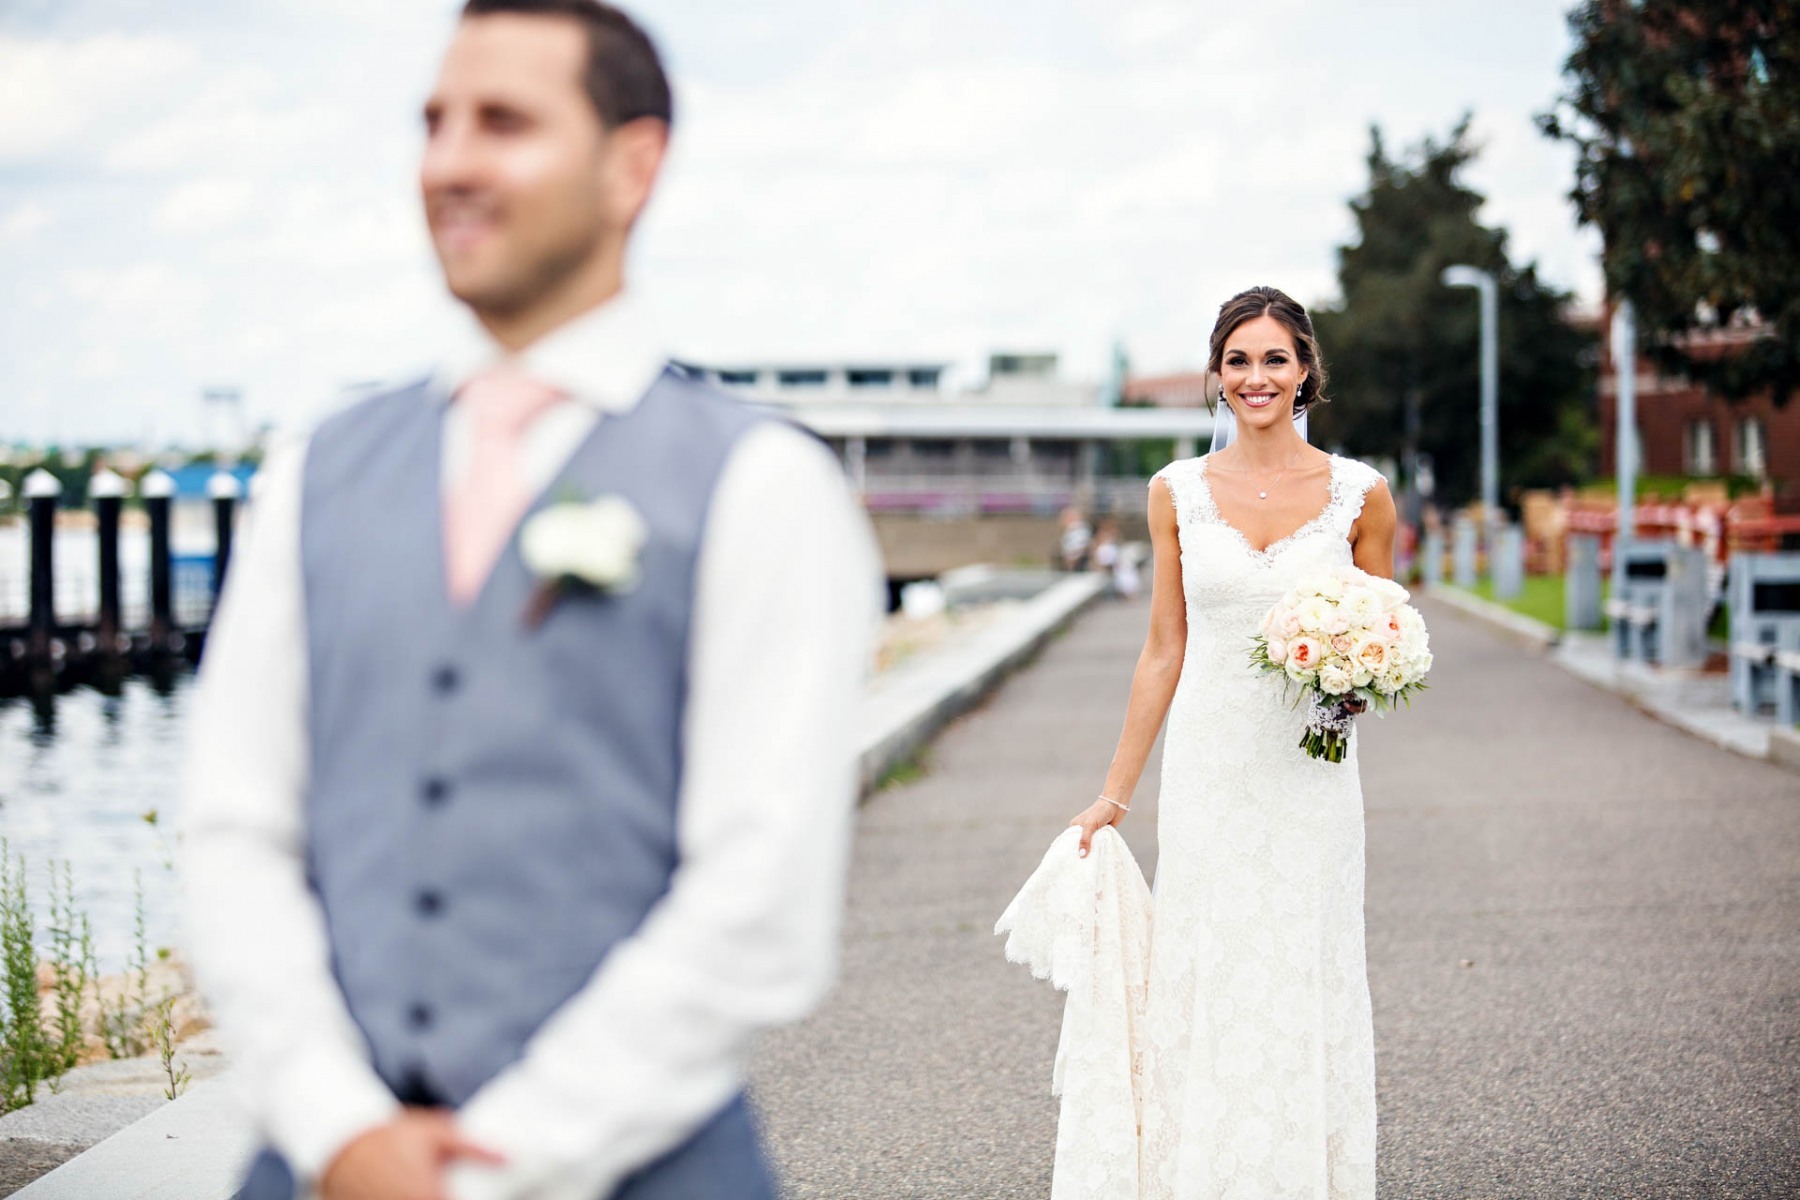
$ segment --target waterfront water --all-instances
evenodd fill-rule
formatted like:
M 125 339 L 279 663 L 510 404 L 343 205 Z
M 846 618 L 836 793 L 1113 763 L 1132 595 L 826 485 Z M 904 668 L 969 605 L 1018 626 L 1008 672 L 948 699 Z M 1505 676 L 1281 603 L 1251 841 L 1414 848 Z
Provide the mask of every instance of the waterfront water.
M 66 861 L 73 867 L 77 906 L 91 916 L 103 970 L 117 970 L 129 960 L 133 944 L 134 873 L 142 880 L 149 950 L 178 944 L 177 890 L 173 859 L 180 802 L 179 777 L 191 677 L 182 674 L 171 689 L 161 693 L 141 678 L 127 681 L 118 697 L 83 688 L 42 703 L 21 699 L 0 701 L 0 831 L 14 857 L 24 857 L 40 938 L 45 935 L 50 863 Z

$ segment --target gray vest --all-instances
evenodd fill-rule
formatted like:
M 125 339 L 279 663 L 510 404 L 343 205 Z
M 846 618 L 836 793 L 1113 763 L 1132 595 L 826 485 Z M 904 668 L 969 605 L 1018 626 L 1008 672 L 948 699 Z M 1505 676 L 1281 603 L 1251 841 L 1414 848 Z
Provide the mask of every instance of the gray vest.
M 635 591 L 565 596 L 536 629 L 522 618 L 535 585 L 513 539 L 472 607 L 459 610 L 446 597 L 441 528 L 440 437 L 444 405 L 421 385 L 370 399 L 324 423 L 306 455 L 301 541 L 310 675 L 311 777 L 305 805 L 310 877 L 327 919 L 336 975 L 381 1076 L 399 1093 L 425 1089 L 455 1106 L 515 1059 L 545 1019 L 585 984 L 616 942 L 634 932 L 667 888 L 677 863 L 676 806 L 697 553 L 714 489 L 732 445 L 761 418 L 729 397 L 668 371 L 630 413 L 604 416 L 538 503 L 618 494 L 633 504 L 651 529 Z

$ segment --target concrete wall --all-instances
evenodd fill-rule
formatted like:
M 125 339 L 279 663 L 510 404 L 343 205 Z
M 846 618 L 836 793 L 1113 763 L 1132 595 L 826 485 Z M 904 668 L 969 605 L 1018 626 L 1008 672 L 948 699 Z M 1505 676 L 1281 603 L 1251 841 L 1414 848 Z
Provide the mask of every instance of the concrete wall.
M 945 518 L 913 513 L 879 513 L 871 515 L 888 574 L 891 578 L 922 578 L 976 563 L 990 563 L 1002 566 L 1047 564 L 1058 543 L 1061 529 L 1055 516 L 1004 514 Z M 1124 541 L 1147 540 L 1148 532 L 1143 511 L 1117 514 Z

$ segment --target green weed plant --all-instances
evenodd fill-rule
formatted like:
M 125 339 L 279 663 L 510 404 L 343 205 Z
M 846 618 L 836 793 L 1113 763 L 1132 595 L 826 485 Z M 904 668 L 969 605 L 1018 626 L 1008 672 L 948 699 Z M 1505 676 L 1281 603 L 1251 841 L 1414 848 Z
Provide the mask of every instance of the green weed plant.
M 141 873 L 135 873 L 134 947 L 124 980 L 110 1000 L 100 989 L 91 920 L 75 906 L 73 868 L 66 862 L 50 864 L 49 915 L 41 962 L 24 858 L 13 856 L 6 840 L 0 837 L 0 1115 L 33 1104 L 41 1087 L 54 1091 L 62 1076 L 78 1065 L 91 1037 L 100 1040 L 111 1058 L 129 1058 L 157 1050 L 167 1079 L 164 1095 L 173 1100 L 189 1082 L 189 1071 L 175 1060 L 174 994 L 166 993 L 153 1003 L 149 996 L 149 950 Z M 94 1001 L 93 1029 L 84 1018 L 84 1002 L 91 993 Z M 40 970 L 49 975 L 48 987 L 40 990 Z

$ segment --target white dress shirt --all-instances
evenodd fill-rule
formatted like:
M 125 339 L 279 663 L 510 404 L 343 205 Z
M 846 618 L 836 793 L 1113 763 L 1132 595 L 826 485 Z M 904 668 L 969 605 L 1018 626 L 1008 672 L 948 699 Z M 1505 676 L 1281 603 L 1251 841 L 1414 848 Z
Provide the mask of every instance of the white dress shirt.
M 522 1058 L 486 1084 L 457 1114 L 464 1135 L 506 1157 L 504 1168 L 458 1165 L 450 1176 L 455 1197 L 603 1197 L 632 1171 L 680 1143 L 741 1088 L 747 1044 L 759 1029 L 802 1017 L 821 999 L 833 976 L 855 789 L 855 720 L 879 609 L 879 562 L 870 531 L 831 454 L 803 432 L 773 421 L 743 436 L 718 478 L 698 557 L 677 833 L 681 857 L 668 894 L 529 1042 Z M 397 1113 L 333 977 L 323 914 L 305 879 L 303 798 L 308 779 L 307 644 L 299 546 L 304 445 L 270 456 L 210 636 L 194 702 L 184 818 L 189 951 L 235 1057 L 251 1115 L 308 1186 L 350 1140 Z M 525 372 L 568 393 L 524 435 L 521 469 L 534 490 L 547 486 L 603 414 L 633 408 L 666 363 L 639 307 L 623 294 L 535 343 L 516 360 Z M 440 396 L 505 353 L 475 325 L 446 358 L 431 390 Z M 443 479 L 451 487 L 470 462 L 469 422 L 453 402 L 445 409 Z

